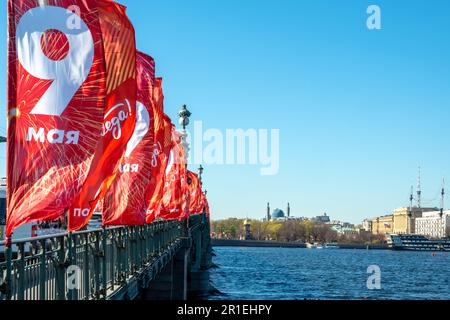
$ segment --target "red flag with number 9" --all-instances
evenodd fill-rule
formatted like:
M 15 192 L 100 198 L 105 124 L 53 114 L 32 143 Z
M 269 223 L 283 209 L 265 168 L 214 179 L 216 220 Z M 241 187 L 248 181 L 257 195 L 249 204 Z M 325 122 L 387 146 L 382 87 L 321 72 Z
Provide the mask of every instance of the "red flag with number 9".
M 71 204 L 85 182 L 102 130 L 104 116 L 105 92 L 106 83 L 103 45 L 96 1 L 92 0 L 8 0 L 9 35 L 8 42 L 8 197 L 7 237 L 11 236 L 13 230 L 21 225 L 36 221 L 53 220 L 61 216 Z

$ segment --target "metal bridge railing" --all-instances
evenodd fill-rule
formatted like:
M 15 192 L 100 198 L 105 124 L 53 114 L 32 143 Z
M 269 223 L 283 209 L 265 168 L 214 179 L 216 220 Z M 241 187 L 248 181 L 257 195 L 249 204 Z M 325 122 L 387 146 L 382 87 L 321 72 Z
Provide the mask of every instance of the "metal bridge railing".
M 12 263 L 9 270 L 6 262 L 0 262 L 0 300 L 78 300 L 105 299 L 117 289 L 124 285 L 129 277 L 137 274 L 145 267 L 179 243 L 186 233 L 183 222 L 173 221 L 165 221 L 137 227 L 119 227 L 29 239 L 13 242 L 13 254 Z

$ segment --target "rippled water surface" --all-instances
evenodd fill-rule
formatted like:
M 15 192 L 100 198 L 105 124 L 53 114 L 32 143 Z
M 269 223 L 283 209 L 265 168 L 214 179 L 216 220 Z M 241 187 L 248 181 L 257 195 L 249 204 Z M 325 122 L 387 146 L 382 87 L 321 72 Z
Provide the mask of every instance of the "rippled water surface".
M 212 297 L 210 299 L 246 299 L 269 300 L 342 299 L 450 299 L 450 253 L 433 253 L 366 250 L 318 250 L 300 249 L 216 247 L 214 262 L 220 267 L 211 271 L 211 277 L 214 287 L 224 294 Z M 381 270 L 381 290 L 367 290 L 368 277 L 367 270 L 370 265 L 378 265 Z

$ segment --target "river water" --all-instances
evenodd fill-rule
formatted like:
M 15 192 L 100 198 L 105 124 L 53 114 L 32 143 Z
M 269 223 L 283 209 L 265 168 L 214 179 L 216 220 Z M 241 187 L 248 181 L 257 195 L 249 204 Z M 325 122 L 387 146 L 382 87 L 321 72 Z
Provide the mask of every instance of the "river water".
M 395 300 L 450 299 L 450 253 L 437 253 L 390 251 L 386 250 L 327 250 L 264 248 L 246 248 L 216 247 L 214 261 L 218 268 L 211 270 L 211 279 L 215 288 L 222 293 L 209 299 L 230 300 L 298 300 L 311 299 L 316 300 L 391 299 Z M 368 271 L 369 266 L 378 266 L 381 273 L 380 278 L 381 290 L 369 290 L 367 285 L 369 276 Z M 370 284 L 377 283 L 369 280 Z

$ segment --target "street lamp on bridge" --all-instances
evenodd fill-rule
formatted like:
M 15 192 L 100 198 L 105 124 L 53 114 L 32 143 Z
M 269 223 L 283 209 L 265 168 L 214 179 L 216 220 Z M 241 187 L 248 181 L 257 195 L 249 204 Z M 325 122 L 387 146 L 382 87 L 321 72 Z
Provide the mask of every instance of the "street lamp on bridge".
M 183 105 L 181 110 L 178 113 L 179 119 L 179 123 L 182 127 L 183 128 L 180 133 L 180 134 L 182 138 L 182 144 L 184 148 L 185 152 L 186 160 L 186 168 L 189 156 L 190 147 L 188 141 L 187 143 L 187 138 L 188 134 L 186 128 L 189 124 L 190 122 L 189 118 L 193 114 L 188 110 L 186 105 Z
M 199 175 L 199 179 L 201 187 L 203 185 L 202 176 L 204 169 L 201 164 L 198 169 Z
M 189 125 L 190 121 L 189 119 L 192 114 L 189 110 L 188 110 L 186 105 L 183 105 L 181 110 L 178 113 L 179 118 L 180 116 L 179 122 L 180 124 L 183 128 L 183 130 L 186 130 L 186 127 Z

